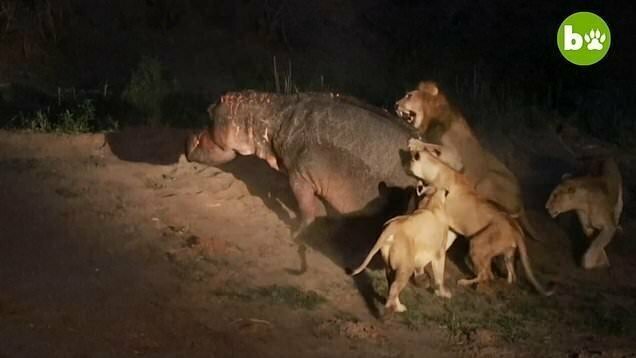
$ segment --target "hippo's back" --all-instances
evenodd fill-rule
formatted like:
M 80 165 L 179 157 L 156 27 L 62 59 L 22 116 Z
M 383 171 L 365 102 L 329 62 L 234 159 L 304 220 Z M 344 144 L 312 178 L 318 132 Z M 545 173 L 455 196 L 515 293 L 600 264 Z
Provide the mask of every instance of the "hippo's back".
M 305 151 L 331 152 L 335 156 L 332 160 L 355 161 L 358 168 L 362 166 L 364 172 L 357 175 L 369 175 L 380 179 L 390 185 L 403 186 L 413 185 L 414 179 L 407 174 L 402 164 L 400 152 L 406 150 L 408 139 L 414 134 L 409 127 L 396 117 L 378 108 L 367 105 L 360 101 L 349 97 L 341 97 L 324 94 L 307 94 L 298 96 L 296 100 L 284 109 L 284 116 L 275 143 L 279 148 L 278 153 Z

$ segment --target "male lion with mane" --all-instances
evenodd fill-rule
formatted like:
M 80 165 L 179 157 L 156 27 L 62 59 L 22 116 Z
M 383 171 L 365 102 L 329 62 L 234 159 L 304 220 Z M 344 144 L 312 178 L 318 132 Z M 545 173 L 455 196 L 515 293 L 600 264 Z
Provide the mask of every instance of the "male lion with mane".
M 514 217 L 518 217 L 523 228 L 533 239 L 538 240 L 536 232 L 528 220 L 523 203 L 519 182 L 513 173 L 491 153 L 481 146 L 461 112 L 451 104 L 435 82 L 427 81 L 419 83 L 418 88 L 407 93 L 403 98 L 396 102 L 395 110 L 397 114 L 417 130 L 422 140 L 432 143 L 440 144 L 456 153 L 464 165 L 463 173 L 474 185 L 477 192 L 483 197 L 499 205 Z

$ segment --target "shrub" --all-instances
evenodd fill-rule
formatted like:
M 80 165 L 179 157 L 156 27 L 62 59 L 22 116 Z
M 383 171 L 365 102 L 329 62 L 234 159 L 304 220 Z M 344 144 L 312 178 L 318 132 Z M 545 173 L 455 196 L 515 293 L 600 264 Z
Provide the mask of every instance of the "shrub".
M 132 74 L 130 81 L 127 85 L 122 95 L 124 100 L 137 110 L 145 119 L 146 124 L 152 125 L 156 125 L 160 123 L 162 116 L 161 104 L 166 95 L 171 91 L 171 86 L 165 75 L 165 69 L 157 58 L 143 57 L 137 68 Z

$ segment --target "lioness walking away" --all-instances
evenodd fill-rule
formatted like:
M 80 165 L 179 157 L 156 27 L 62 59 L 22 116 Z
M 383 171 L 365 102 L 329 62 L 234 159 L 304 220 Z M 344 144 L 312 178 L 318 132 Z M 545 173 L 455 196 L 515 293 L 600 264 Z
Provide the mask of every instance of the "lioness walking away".
M 586 236 L 593 240 L 583 256 L 581 263 L 584 269 L 589 269 L 609 266 L 609 260 L 606 253 L 605 248 L 613 238 L 617 228 L 614 207 L 609 192 L 606 187 L 607 183 L 600 177 L 584 176 L 575 178 L 566 179 L 553 190 L 546 204 L 546 208 L 550 214 L 554 218 L 564 212 L 575 211 L 578 217 Z

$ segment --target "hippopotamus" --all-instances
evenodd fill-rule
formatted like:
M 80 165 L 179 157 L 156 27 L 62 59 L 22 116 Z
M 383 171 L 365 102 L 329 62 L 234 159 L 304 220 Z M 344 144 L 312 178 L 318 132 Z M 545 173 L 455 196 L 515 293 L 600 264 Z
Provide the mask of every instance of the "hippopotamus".
M 315 219 L 320 207 L 319 197 L 338 213 L 347 214 L 378 210 L 392 198 L 380 198 L 379 188 L 382 183 L 391 188 L 414 188 L 418 180 L 407 173 L 403 165 L 401 151 L 407 148 L 409 138 L 415 136 L 411 128 L 401 120 L 389 113 L 355 98 L 328 93 L 302 93 L 287 95 L 253 91 L 249 90 L 224 94 L 217 102 L 208 108 L 211 124 L 199 133 L 189 136 L 186 145 L 187 160 L 216 166 L 232 160 L 238 155 L 254 155 L 266 161 L 272 169 L 288 174 L 291 189 L 297 201 L 301 220 L 299 228 L 305 227 Z

